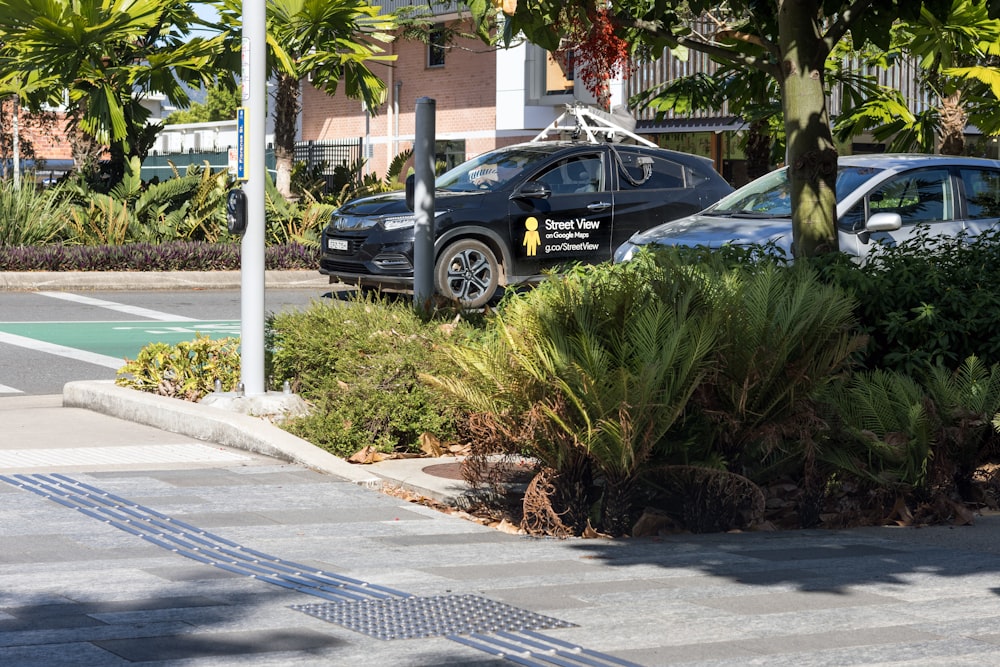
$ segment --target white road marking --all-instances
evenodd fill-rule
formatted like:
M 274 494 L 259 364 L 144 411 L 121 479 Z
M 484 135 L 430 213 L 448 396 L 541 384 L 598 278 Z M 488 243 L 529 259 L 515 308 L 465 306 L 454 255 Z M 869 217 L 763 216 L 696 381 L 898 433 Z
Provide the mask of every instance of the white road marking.
M 23 391 L 15 388 L 0 384 L 0 393 L 23 393 Z
M 142 445 L 111 447 L 89 447 L 49 449 L 13 449 L 0 451 L 0 468 L 21 468 L 65 466 L 147 464 L 232 462 L 250 460 L 248 456 L 238 453 L 202 444 L 193 443 L 170 445 Z
M 134 315 L 160 321 L 198 321 L 197 319 L 134 306 L 127 305 L 70 293 L 50 291 L 40 291 L 38 294 L 54 298 L 61 299 L 81 304 L 104 308 L 115 311 Z
M 126 364 L 124 358 L 117 358 L 68 347 L 4 332 L 0 332 L 0 342 L 37 351 L 64 357 L 117 370 Z

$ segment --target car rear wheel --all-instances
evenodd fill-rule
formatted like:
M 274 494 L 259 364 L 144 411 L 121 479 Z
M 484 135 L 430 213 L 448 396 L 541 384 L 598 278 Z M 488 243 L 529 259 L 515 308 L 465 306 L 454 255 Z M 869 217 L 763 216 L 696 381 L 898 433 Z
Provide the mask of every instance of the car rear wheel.
M 493 298 L 500 283 L 501 270 L 493 251 L 485 244 L 475 239 L 463 239 L 449 246 L 439 255 L 435 269 L 435 282 L 438 292 L 447 298 L 457 300 L 466 307 L 477 308 L 484 306 Z

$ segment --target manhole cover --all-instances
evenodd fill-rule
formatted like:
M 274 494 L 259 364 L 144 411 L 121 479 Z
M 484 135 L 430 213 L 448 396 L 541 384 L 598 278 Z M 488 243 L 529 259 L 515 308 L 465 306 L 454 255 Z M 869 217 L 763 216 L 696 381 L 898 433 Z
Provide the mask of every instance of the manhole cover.
M 298 605 L 292 608 L 321 619 L 382 640 L 406 639 L 465 634 L 555 628 L 576 627 L 571 623 L 537 614 L 474 595 L 416 597 Z
M 512 463 L 490 462 L 484 477 L 497 476 L 497 481 L 504 483 L 528 483 L 537 471 L 535 466 L 527 463 Z M 425 474 L 445 479 L 456 480 L 463 480 L 462 467 L 462 462 L 447 463 L 428 465 L 422 469 Z

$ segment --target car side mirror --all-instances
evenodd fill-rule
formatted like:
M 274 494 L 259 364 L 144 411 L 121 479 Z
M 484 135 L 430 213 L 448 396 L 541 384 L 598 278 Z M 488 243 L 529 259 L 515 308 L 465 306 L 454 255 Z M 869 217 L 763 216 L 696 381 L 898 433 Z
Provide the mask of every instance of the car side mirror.
M 882 213 L 876 213 L 869 218 L 865 226 L 865 232 L 889 232 L 899 230 L 902 226 L 902 221 L 901 216 L 897 213 L 891 213 L 886 212 Z
M 528 181 L 521 186 L 514 196 L 517 197 L 537 199 L 547 199 L 551 194 L 551 189 L 544 183 L 537 181 Z
M 405 180 L 405 202 L 407 207 L 410 211 L 414 210 L 415 174 L 409 174 Z

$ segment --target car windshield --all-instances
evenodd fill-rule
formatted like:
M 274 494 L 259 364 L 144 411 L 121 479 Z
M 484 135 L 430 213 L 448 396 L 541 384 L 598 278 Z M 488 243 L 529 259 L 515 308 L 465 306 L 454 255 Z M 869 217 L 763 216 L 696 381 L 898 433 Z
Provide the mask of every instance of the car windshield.
M 705 211 L 706 214 L 718 216 L 776 218 L 791 217 L 791 204 L 790 189 L 786 169 L 781 169 L 772 172 L 736 190 Z M 877 168 L 842 166 L 837 169 L 836 196 L 838 202 L 882 169 Z
M 496 190 L 505 188 L 513 181 L 522 175 L 525 170 L 531 170 L 533 166 L 549 158 L 551 152 L 535 148 L 514 147 L 486 153 L 461 164 L 438 177 L 434 183 L 438 190 L 457 191 Z

